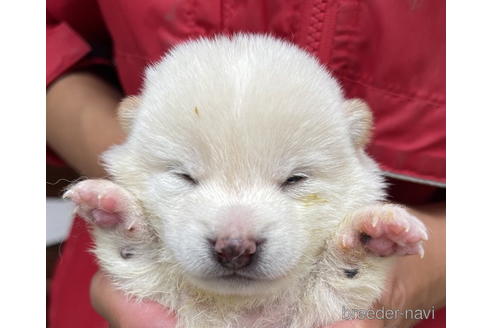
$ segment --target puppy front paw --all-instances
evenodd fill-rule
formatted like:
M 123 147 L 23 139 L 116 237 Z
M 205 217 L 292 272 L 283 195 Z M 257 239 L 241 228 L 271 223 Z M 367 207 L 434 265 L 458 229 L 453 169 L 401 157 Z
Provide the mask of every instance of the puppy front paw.
M 419 219 L 412 215 L 404 208 L 400 206 L 392 204 L 381 204 L 367 207 L 352 214 L 345 222 L 344 226 L 341 230 L 340 239 L 340 244 L 343 249 L 347 249 L 361 247 L 374 254 L 380 256 L 403 255 L 410 255 L 417 254 L 423 257 L 424 253 L 423 241 L 428 240 L 428 235 L 426 227 Z
M 138 224 L 140 213 L 137 203 L 133 196 L 126 190 L 120 186 L 108 180 L 98 179 L 90 179 L 79 182 L 71 187 L 64 193 L 63 198 L 71 199 L 76 205 L 75 213 L 91 223 L 101 228 L 109 229 L 121 226 L 130 231 L 134 229 Z

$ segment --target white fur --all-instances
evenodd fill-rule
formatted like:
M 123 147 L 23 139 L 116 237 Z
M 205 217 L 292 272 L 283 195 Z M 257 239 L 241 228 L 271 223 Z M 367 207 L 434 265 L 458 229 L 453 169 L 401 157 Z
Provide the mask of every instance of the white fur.
M 314 328 L 341 319 L 342 308 L 367 308 L 380 295 L 388 265 L 387 260 L 360 253 L 344 254 L 334 242 L 338 227 L 344 217 L 358 208 L 384 200 L 383 183 L 376 165 L 364 152 L 363 147 L 353 142 L 352 118 L 338 84 L 314 57 L 292 45 L 267 36 L 238 35 L 193 41 L 177 46 L 159 62 L 146 70 L 144 87 L 125 143 L 114 147 L 104 154 L 104 161 L 115 182 L 133 194 L 143 207 L 147 228 L 144 236 L 129 238 L 117 231 L 95 229 L 96 253 L 102 266 L 121 289 L 137 297 L 153 299 L 175 310 L 179 318 L 178 326 L 187 328 L 266 327 Z M 244 219 L 256 235 L 266 240 L 258 264 L 243 271 L 252 281 L 225 281 L 218 276 L 228 273 L 212 257 L 206 240 L 229 223 L 228 210 L 245 210 Z M 292 174 L 304 174 L 308 179 L 286 188 L 280 186 Z M 360 272 L 354 279 L 347 279 L 342 270 L 356 266 Z M 121 247 L 131 247 L 136 255 L 129 259 L 120 258 Z M 196 186 L 186 181 L 177 174 L 189 174 L 199 182 Z

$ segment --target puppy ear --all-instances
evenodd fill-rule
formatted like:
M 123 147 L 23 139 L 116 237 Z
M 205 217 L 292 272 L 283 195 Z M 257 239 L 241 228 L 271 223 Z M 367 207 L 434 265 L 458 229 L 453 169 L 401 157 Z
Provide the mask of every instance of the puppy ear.
M 373 124 L 373 120 L 371 111 L 368 105 L 363 101 L 359 99 L 351 99 L 345 101 L 344 105 L 348 116 L 350 133 L 352 141 L 356 147 L 360 148 L 364 148 L 368 143 L 371 137 Z
M 128 133 L 131 129 L 137 110 L 140 103 L 140 98 L 137 96 L 128 96 L 122 100 L 118 108 L 118 119 L 125 132 Z

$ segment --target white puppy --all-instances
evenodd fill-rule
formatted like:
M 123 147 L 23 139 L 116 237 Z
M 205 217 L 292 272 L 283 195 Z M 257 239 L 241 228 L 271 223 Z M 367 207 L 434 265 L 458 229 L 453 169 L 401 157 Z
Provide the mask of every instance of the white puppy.
M 177 46 L 159 62 L 147 69 L 142 95 L 124 100 L 120 110 L 122 121 L 128 132 L 127 140 L 104 153 L 103 159 L 112 180 L 87 180 L 76 184 L 65 195 L 78 204 L 78 214 L 94 224 L 95 252 L 102 268 L 122 290 L 138 298 L 152 299 L 176 311 L 180 328 L 265 327 L 315 328 L 341 319 L 344 309 L 368 308 L 381 294 L 392 255 L 423 254 L 422 241 L 428 238 L 424 225 L 400 206 L 384 203 L 384 183 L 376 164 L 363 152 L 371 131 L 371 113 L 361 100 L 345 100 L 338 84 L 313 56 L 288 43 L 266 36 L 239 35 L 192 41 Z

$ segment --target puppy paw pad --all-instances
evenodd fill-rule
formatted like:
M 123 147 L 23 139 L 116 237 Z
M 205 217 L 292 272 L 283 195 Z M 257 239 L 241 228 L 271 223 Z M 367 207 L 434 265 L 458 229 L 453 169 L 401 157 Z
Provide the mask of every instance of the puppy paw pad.
M 70 199 L 77 205 L 75 211 L 78 215 L 102 228 L 110 228 L 115 226 L 122 222 L 128 211 L 128 204 L 132 202 L 127 191 L 110 181 L 106 180 L 86 180 L 73 185 L 62 197 Z
M 373 206 L 355 213 L 352 219 L 352 224 L 351 229 L 342 233 L 342 247 L 347 248 L 352 248 L 360 245 L 377 256 L 406 255 L 419 254 L 422 258 L 424 254 L 423 241 L 428 240 L 428 234 L 426 229 L 422 222 L 402 207 L 390 204 Z

